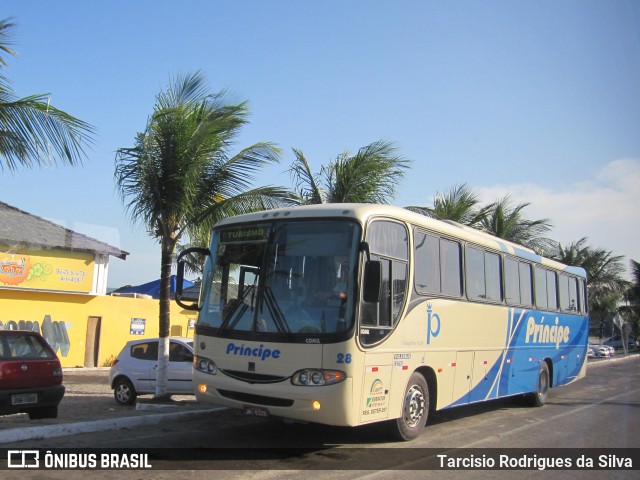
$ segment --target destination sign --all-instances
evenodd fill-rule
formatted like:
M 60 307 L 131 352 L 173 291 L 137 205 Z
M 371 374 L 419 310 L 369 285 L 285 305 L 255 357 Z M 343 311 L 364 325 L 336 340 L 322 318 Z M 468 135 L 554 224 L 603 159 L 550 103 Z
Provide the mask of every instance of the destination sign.
M 222 244 L 223 243 L 254 242 L 267 240 L 269 232 L 269 227 L 265 225 L 254 225 L 235 229 L 223 230 L 220 235 Z

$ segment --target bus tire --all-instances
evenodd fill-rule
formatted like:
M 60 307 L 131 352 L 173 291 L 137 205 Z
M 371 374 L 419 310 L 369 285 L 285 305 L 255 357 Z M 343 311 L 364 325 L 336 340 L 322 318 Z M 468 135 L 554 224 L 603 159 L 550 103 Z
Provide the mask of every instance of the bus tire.
M 402 408 L 402 416 L 392 423 L 394 433 L 398 439 L 406 441 L 412 440 L 418 437 L 426 425 L 429 409 L 429 392 L 426 380 L 420 373 L 414 372 L 411 376 L 405 391 Z
M 531 405 L 537 407 L 543 407 L 546 403 L 547 397 L 550 386 L 550 374 L 548 366 L 546 362 L 542 361 L 540 364 L 539 374 L 538 372 L 537 390 L 530 395 Z

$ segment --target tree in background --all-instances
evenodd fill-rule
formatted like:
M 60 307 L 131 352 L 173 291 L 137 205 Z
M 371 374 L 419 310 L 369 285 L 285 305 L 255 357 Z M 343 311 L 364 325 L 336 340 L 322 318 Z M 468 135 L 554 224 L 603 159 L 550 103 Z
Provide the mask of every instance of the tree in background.
M 630 260 L 631 272 L 631 281 L 625 295 L 625 304 L 621 309 L 622 312 L 626 320 L 630 322 L 634 331 L 636 339 L 640 339 L 640 263 L 634 260 Z
M 514 242 L 530 248 L 539 253 L 543 253 L 548 247 L 551 241 L 544 235 L 551 230 L 551 225 L 548 219 L 529 220 L 525 218 L 522 212 L 530 203 L 521 203 L 514 206 L 508 195 L 489 206 L 487 214 L 482 219 L 480 223 L 481 229 L 500 238 Z
M 5 168 L 13 172 L 18 166 L 30 167 L 55 164 L 58 160 L 71 165 L 80 163 L 85 155 L 83 145 L 92 141 L 93 127 L 86 123 L 50 105 L 46 94 L 36 94 L 21 98 L 16 95 L 9 80 L 0 73 L 0 170 Z M 11 49 L 11 30 L 15 25 L 8 19 L 0 20 L 0 53 L 16 56 L 16 52 Z M 6 67 L 7 63 L 2 55 L 0 55 L 0 68 Z
M 209 233 L 215 221 L 230 215 L 268 208 L 278 203 L 278 199 L 289 197 L 284 189 L 273 187 L 249 188 L 257 172 L 279 159 L 279 151 L 270 143 L 257 143 L 231 156 L 233 142 L 241 127 L 247 122 L 248 108 L 246 103 L 228 103 L 225 92 L 209 93 L 208 86 L 200 72 L 175 78 L 168 88 L 157 95 L 154 110 L 143 132 L 137 134 L 132 148 L 119 148 L 116 155 L 115 179 L 121 196 L 133 220 L 142 223 L 161 246 L 159 333 L 161 338 L 159 347 L 156 397 L 166 396 L 170 317 L 170 276 L 176 248 L 183 236 L 198 237 Z
M 451 220 L 472 227 L 478 227 L 493 206 L 492 204 L 480 208 L 479 196 L 465 183 L 454 187 L 444 193 L 438 192 L 434 198 L 433 207 L 410 206 L 406 208 L 412 211 L 440 220 Z
M 583 267 L 587 274 L 587 282 L 589 309 L 593 325 L 597 325 L 598 332 L 603 333 L 604 326 L 618 311 L 623 296 L 629 285 L 624 276 L 623 256 L 614 256 L 610 251 L 600 248 L 589 247 L 586 237 L 565 246 L 558 242 L 548 256 L 565 264 Z
M 444 193 L 438 192 L 434 198 L 432 207 L 409 206 L 408 209 L 439 220 L 451 220 L 486 232 L 500 238 L 520 244 L 541 252 L 550 245 L 550 240 L 544 236 L 552 227 L 548 219 L 529 220 L 524 217 L 523 210 L 530 204 L 524 203 L 513 206 L 512 201 L 508 195 L 498 201 L 482 206 L 477 194 L 466 183 L 454 187 Z
M 355 156 L 346 151 L 328 164 L 322 166 L 318 174 L 313 174 L 306 158 L 300 150 L 294 149 L 295 159 L 289 170 L 295 186 L 299 204 L 344 203 L 387 203 L 395 197 L 397 187 L 404 174 L 404 170 L 408 168 L 409 162 L 396 154 L 396 149 L 391 142 L 378 141 L 359 149 Z

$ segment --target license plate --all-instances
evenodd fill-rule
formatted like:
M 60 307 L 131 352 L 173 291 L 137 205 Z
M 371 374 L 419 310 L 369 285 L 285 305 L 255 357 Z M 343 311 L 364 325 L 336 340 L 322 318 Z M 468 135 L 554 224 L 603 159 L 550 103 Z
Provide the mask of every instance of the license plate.
M 254 416 L 265 417 L 269 417 L 269 411 L 265 408 L 261 407 L 249 406 L 245 406 L 244 409 L 244 413 L 248 415 Z
M 38 399 L 37 393 L 30 393 L 28 394 L 16 394 L 11 396 L 12 405 L 16 405 L 31 404 L 37 403 Z

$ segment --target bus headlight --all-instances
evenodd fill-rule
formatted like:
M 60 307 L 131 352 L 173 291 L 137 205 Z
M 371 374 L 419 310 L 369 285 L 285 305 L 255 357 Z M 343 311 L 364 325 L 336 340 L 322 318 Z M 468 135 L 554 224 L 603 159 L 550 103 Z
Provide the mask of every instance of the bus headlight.
M 332 370 L 314 369 L 303 369 L 305 370 L 300 370 L 294 373 L 291 379 L 292 385 L 307 386 L 319 386 L 336 384 L 344 380 L 346 376 L 344 372 Z
M 211 360 L 207 358 L 203 357 L 194 357 L 194 361 L 193 365 L 196 370 L 213 375 L 217 375 L 217 367 L 215 363 Z

